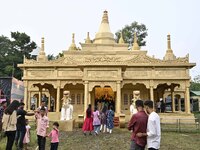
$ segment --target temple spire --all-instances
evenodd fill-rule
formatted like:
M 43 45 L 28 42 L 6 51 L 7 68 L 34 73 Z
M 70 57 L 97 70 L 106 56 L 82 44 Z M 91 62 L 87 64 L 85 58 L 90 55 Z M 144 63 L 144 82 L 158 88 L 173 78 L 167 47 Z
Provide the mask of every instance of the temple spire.
M 119 44 L 121 44 L 125 43 L 123 37 L 123 33 L 121 31 L 120 35 Z
M 42 37 L 41 42 L 41 48 L 38 56 L 37 57 L 37 61 L 44 61 L 48 58 L 46 58 L 45 50 L 44 46 L 45 48 L 44 43 L 44 37 Z
M 167 37 L 167 48 L 166 53 L 164 57 L 164 60 L 172 60 L 176 59 L 175 55 L 173 54 L 173 50 L 171 48 L 171 43 L 170 34 L 168 34 Z
M 77 48 L 75 44 L 75 35 L 76 34 L 72 33 L 72 42 L 68 50 L 77 50 Z
M 85 43 L 90 44 L 88 43 L 92 43 L 89 35 L 89 32 L 87 32 L 87 37 L 85 41 Z
M 170 34 L 168 34 L 167 37 L 167 44 L 168 50 L 171 50 L 171 45 Z
M 114 36 L 111 32 L 108 19 L 108 13 L 109 12 L 105 11 L 104 10 L 103 15 L 100 27 L 99 26 L 99 31 L 96 33 L 94 41 L 95 44 L 113 44 L 115 43 Z
M 140 50 L 140 48 L 137 41 L 137 36 L 135 31 L 134 36 L 134 40 L 132 48 L 132 50 Z

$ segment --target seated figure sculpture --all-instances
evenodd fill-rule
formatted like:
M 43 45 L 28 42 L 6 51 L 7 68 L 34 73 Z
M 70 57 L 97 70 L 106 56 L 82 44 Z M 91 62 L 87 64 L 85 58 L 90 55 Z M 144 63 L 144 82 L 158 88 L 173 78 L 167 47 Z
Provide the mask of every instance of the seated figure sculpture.
M 62 103 L 61 114 L 61 119 L 59 120 L 68 120 L 72 119 L 73 113 L 73 105 L 71 103 L 71 98 L 69 97 L 70 93 L 70 91 L 64 91 L 63 94 L 64 95 L 62 99 L 61 98 Z
M 130 112 L 131 116 L 136 113 L 137 113 L 137 110 L 135 105 L 135 101 L 140 99 L 140 91 L 136 90 L 134 92 L 133 90 L 133 95 L 132 104 L 130 106 Z

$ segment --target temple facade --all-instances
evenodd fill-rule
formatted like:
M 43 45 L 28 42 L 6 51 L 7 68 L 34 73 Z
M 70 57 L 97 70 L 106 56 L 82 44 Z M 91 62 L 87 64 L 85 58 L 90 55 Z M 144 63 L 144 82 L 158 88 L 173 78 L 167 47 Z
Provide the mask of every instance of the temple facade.
M 44 38 L 42 38 L 40 54 L 37 56 L 37 60 L 32 60 L 24 58 L 24 63 L 18 65 L 23 71 L 24 91 L 24 101 L 26 105 L 26 109 L 30 110 L 33 104 L 36 108 L 40 103 L 42 98 L 46 98 L 48 101 L 48 106 L 50 110 L 52 100 L 53 111 L 59 112 L 61 107 L 61 99 L 63 96 L 63 91 L 67 90 L 70 91 L 75 114 L 83 114 L 90 103 L 93 106 L 102 100 L 108 101 L 114 106 L 116 115 L 123 114 L 129 115 L 129 109 L 133 95 L 134 90 L 140 90 L 140 97 L 142 100 L 151 99 L 156 103 L 161 98 L 165 99 L 171 97 L 171 112 L 182 111 L 190 114 L 190 94 L 189 96 L 190 78 L 189 70 L 197 64 L 189 62 L 189 55 L 182 57 L 176 57 L 171 48 L 170 35 L 167 35 L 167 49 L 162 60 L 147 55 L 147 51 L 143 50 L 138 46 L 136 33 L 134 36 L 134 42 L 132 48 L 128 48 L 128 44 L 124 42 L 122 35 L 118 42 L 115 41 L 113 33 L 110 30 L 107 11 L 104 11 L 100 27 L 93 40 L 90 39 L 89 32 L 84 43 L 80 43 L 82 48 L 76 48 L 74 33 L 72 37 L 72 43 L 68 50 L 63 51 L 64 56 L 54 60 L 47 60 L 45 53 L 44 42 Z

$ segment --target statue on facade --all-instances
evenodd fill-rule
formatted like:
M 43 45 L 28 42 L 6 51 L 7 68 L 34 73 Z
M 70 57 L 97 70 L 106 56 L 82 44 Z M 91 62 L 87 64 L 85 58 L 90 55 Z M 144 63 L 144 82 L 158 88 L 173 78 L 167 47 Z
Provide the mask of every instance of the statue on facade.
M 135 104 L 136 100 L 140 99 L 140 91 L 136 90 L 134 92 L 133 90 L 133 95 L 132 104 L 130 106 L 130 112 L 131 116 L 136 113 L 137 113 L 137 110 Z
M 62 99 L 61 98 L 62 103 L 61 114 L 61 120 L 68 120 L 72 119 L 73 113 L 73 105 L 71 103 L 71 98 L 69 97 L 70 93 L 70 91 L 64 91 L 63 94 L 64 95 Z

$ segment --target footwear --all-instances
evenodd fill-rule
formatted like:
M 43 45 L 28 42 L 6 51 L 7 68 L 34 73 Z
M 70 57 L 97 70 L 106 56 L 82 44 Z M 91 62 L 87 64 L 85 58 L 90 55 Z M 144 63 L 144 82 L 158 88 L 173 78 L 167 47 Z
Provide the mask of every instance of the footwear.
M 97 133 L 99 132 L 95 131 L 96 136 L 99 134 Z
M 84 131 L 84 136 L 86 136 L 86 133 Z
M 89 134 L 90 135 L 92 135 L 91 131 Z

